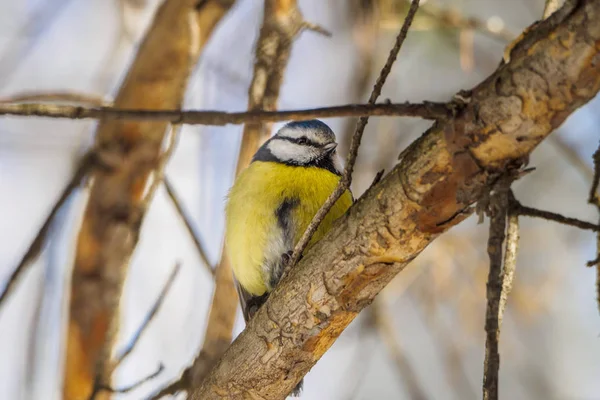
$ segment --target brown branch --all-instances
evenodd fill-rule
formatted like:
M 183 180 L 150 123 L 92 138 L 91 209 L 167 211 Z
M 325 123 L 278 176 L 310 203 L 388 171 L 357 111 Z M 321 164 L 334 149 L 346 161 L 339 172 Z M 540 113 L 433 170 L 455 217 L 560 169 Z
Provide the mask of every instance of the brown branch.
M 311 119 L 318 118 L 378 116 L 415 117 L 432 120 L 440 119 L 448 116 L 448 111 L 445 103 L 425 102 L 421 103 L 351 104 L 338 106 L 301 110 L 265 111 L 258 110 L 245 112 L 199 111 L 183 111 L 174 109 L 170 110 L 103 107 L 90 107 L 47 104 L 0 104 L 0 116 L 44 117 L 49 118 L 72 119 L 99 119 L 107 121 L 154 121 L 169 122 L 173 124 L 193 124 L 222 126 L 230 124 L 247 124 Z
M 89 198 L 78 237 L 71 289 L 64 384 L 64 398 L 68 400 L 88 398 L 96 381 L 110 385 L 110 358 L 119 328 L 118 307 L 129 261 L 140 236 L 140 229 L 151 194 L 158 184 L 157 179 L 165 162 L 165 155 L 161 155 L 168 122 L 130 122 L 107 120 L 99 123 L 96 134 L 96 147 L 106 168 L 95 170 Z M 206 0 L 198 7 L 198 0 L 168 0 L 160 6 L 115 99 L 115 106 L 119 108 L 141 108 L 150 110 L 179 109 L 182 103 L 187 80 L 202 49 L 214 28 L 232 5 L 233 0 Z M 108 395 L 103 391 L 98 397 L 105 399 Z
M 393 327 L 391 314 L 386 310 L 386 305 L 379 301 L 376 301 L 373 308 L 375 322 L 379 333 L 383 341 L 389 350 L 390 354 L 396 365 L 399 373 L 398 375 L 401 379 L 407 389 L 410 399 L 415 400 L 424 400 L 428 398 L 424 389 L 419 383 L 414 369 L 397 339 L 397 335 Z
M 515 200 L 514 210 L 517 215 L 543 219 L 556 222 L 561 224 L 575 227 L 584 230 L 590 230 L 596 232 L 600 232 L 600 225 L 595 224 L 574 218 L 566 217 L 560 214 L 524 206 Z
M 197 250 L 202 263 L 207 271 L 214 277 L 215 273 L 209 261 L 206 251 L 198 234 L 195 232 L 192 221 L 184 208 L 182 203 L 179 199 L 171 182 L 167 175 L 163 180 L 167 193 L 183 222 L 189 235 L 192 239 Z
M 20 276 L 24 273 L 28 266 L 38 258 L 46 242 L 46 236 L 47 236 L 55 216 L 76 188 L 80 186 L 82 182 L 90 171 L 93 165 L 93 157 L 90 152 L 80 160 L 77 168 L 68 184 L 66 185 L 58 199 L 55 203 L 52 208 L 28 249 L 17 266 L 10 275 L 6 284 L 0 294 L 0 309 L 15 288 Z
M 90 95 L 86 94 L 69 92 L 58 92 L 26 92 L 14 94 L 4 98 L 0 98 L 0 104 L 43 102 L 59 102 L 74 103 L 78 105 L 88 105 L 98 107 L 110 106 L 113 103 L 99 96 Z
M 498 400 L 498 380 L 500 363 L 499 346 L 499 339 L 505 305 L 508 294 L 504 289 L 512 289 L 512 278 L 514 274 L 514 263 L 509 266 L 508 274 L 503 268 L 503 250 L 509 205 L 509 196 L 510 186 L 514 178 L 508 175 L 499 179 L 490 192 L 486 207 L 486 211 L 490 219 L 489 235 L 487 249 L 490 262 L 486 293 L 487 303 L 485 321 L 486 342 L 483 381 L 483 400 Z M 515 246 L 513 236 L 511 245 Z
M 352 175 L 358 152 L 364 131 L 368 121 L 368 117 L 361 117 L 357 124 L 356 130 L 352 137 L 344 171 L 337 186 L 313 218 L 306 230 L 296 245 L 289 262 L 290 267 L 296 264 L 322 221 L 336 202 L 350 186 L 352 181 Z M 397 36 L 394 46 L 390 52 L 386 63 L 382 69 L 371 94 L 368 103 L 374 104 L 380 95 L 384 84 L 398 55 L 419 6 L 419 0 L 412 0 L 411 6 L 402 26 Z
M 470 207 L 485 193 L 498 174 L 523 162 L 524 158 L 571 114 L 595 96 L 600 89 L 600 67 L 589 61 L 600 55 L 600 48 L 594 44 L 600 40 L 600 2 L 593 0 L 570 1 L 546 20 L 536 24 L 511 51 L 511 59 L 469 92 L 468 101 L 457 108 L 456 117 L 436 124 L 412 144 L 396 167 L 353 205 L 346 215 L 337 222 L 330 231 L 305 254 L 297 267 L 293 267 L 206 377 L 189 395 L 196 400 L 260 398 L 269 400 L 283 399 L 322 356 L 359 312 L 372 302 L 379 291 L 428 245 L 443 232 L 458 224 L 468 216 Z M 569 51 L 565 51 L 564 36 L 569 37 Z

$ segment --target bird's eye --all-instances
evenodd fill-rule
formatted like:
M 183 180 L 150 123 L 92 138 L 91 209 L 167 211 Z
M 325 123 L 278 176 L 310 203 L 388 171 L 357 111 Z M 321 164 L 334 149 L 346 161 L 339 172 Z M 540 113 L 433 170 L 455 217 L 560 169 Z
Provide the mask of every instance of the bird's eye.
M 305 145 L 309 143 L 308 139 L 306 137 L 302 137 L 297 140 L 297 143 L 301 145 Z

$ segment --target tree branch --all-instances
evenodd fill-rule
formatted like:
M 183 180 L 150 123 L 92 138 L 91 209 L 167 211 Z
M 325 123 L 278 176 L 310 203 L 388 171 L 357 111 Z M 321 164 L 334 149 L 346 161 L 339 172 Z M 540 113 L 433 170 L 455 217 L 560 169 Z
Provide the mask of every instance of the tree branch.
M 596 207 L 600 214 L 600 195 L 597 193 L 600 185 L 600 144 L 593 156 L 594 166 L 594 172 L 588 202 Z M 597 305 L 600 312 L 600 230 L 597 236 L 597 255 L 595 259 L 587 263 L 588 266 L 596 266 L 596 283 Z
M 437 123 L 409 147 L 396 167 L 353 205 L 349 211 L 303 258 L 278 286 L 200 385 L 195 387 L 190 397 L 196 400 L 259 398 L 268 399 L 283 399 L 306 373 L 321 357 L 358 313 L 372 301 L 377 293 L 431 242 L 443 232 L 458 224 L 470 214 L 471 205 L 481 197 L 502 172 L 520 165 L 528 154 L 572 113 L 595 96 L 600 89 L 600 64 L 590 61 L 600 56 L 600 49 L 596 44 L 600 39 L 600 2 L 593 0 L 570 1 L 546 20 L 536 24 L 511 51 L 511 60 L 470 91 L 461 93 L 468 101 L 457 107 L 455 118 Z M 565 51 L 564 37 L 568 37 L 569 51 Z
M 242 124 L 302 120 L 318 118 L 377 116 L 415 117 L 432 120 L 440 119 L 449 116 L 445 103 L 425 102 L 419 103 L 352 104 L 303 110 L 263 111 L 258 110 L 243 112 L 202 111 L 160 110 L 105 107 L 92 107 L 46 104 L 10 104 L 0 103 L 0 116 L 42 117 L 68 119 L 99 119 L 107 121 L 119 121 L 123 120 L 142 121 L 156 121 L 169 122 L 173 124 L 195 124 L 221 126 L 232 124 Z
M 94 163 L 92 153 L 89 153 L 80 160 L 76 170 L 71 179 L 64 189 L 45 220 L 25 254 L 17 266 L 10 275 L 6 284 L 0 295 L 0 310 L 6 300 L 15 288 L 20 276 L 24 273 L 28 266 L 38 258 L 46 242 L 47 236 L 55 216 L 73 192 L 83 181 L 91 169 Z
M 486 211 L 490 219 L 489 235 L 487 249 L 490 262 L 486 293 L 487 303 L 485 322 L 486 341 L 485 346 L 485 355 L 483 381 L 483 400 L 498 400 L 498 380 L 500 363 L 499 348 L 499 340 L 504 308 L 508 294 L 504 292 L 503 265 L 503 247 L 505 240 L 506 223 L 509 204 L 509 196 L 510 186 L 513 180 L 512 176 L 508 175 L 503 177 L 495 184 L 490 192 Z M 507 288 L 512 285 L 512 280 L 507 279 Z M 512 278 L 510 271 L 508 277 Z
M 215 272 L 211 266 L 204 246 L 200 238 L 195 231 L 191 219 L 185 210 L 182 203 L 179 199 L 171 182 L 167 175 L 163 180 L 167 193 L 173 204 L 177 212 L 185 226 L 188 233 L 194 243 L 201 261 L 207 271 L 214 277 Z
M 98 124 L 95 148 L 106 168 L 95 169 L 89 198 L 78 237 L 71 287 L 64 382 L 64 396 L 66 400 L 88 398 L 96 381 L 110 385 L 111 355 L 119 327 L 118 307 L 129 261 L 139 239 L 140 229 L 149 200 L 162 175 L 162 170 L 170 149 L 162 153 L 168 126 L 168 122 L 126 122 L 107 120 Z M 198 7 L 198 0 L 169 0 L 161 4 L 115 99 L 115 106 L 119 108 L 176 109 L 181 107 L 187 80 L 202 49 L 217 24 L 233 4 L 233 0 L 206 0 Z M 108 393 L 102 392 L 97 396 L 106 400 Z

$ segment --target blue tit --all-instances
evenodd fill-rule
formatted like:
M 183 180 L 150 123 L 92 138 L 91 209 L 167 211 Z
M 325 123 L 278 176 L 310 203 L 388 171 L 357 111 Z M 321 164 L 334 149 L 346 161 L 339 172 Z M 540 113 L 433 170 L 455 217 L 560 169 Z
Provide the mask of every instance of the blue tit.
M 240 173 L 229 193 L 226 208 L 226 247 L 237 284 L 245 320 L 250 318 L 278 283 L 294 248 L 314 216 L 338 184 L 341 174 L 336 149 L 337 145 L 333 131 L 323 122 L 316 120 L 289 122 L 284 126 L 257 151 L 249 167 Z M 337 219 L 345 213 L 354 201 L 351 192 L 347 190 L 331 209 L 312 238 L 306 250 L 323 237 Z

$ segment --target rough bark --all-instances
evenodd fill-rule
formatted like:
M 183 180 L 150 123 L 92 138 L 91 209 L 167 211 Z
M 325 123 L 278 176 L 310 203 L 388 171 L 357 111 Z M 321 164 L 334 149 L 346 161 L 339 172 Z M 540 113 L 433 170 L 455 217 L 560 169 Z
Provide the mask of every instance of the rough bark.
M 64 399 L 87 399 L 93 388 L 96 374 L 104 385 L 108 384 L 111 368 L 109 360 L 118 329 L 118 307 L 127 267 L 139 237 L 139 231 L 145 209 L 144 198 L 150 175 L 159 165 L 161 150 L 167 127 L 167 122 L 146 122 L 104 121 L 99 124 L 96 136 L 96 148 L 99 159 L 105 164 L 103 168 L 95 170 L 89 199 L 78 238 L 71 288 L 70 317 L 68 326 Z M 203 47 L 214 28 L 232 4 L 234 0 L 166 0 L 160 7 L 115 100 L 115 106 L 124 108 L 139 107 L 151 109 L 172 109 L 181 107 L 188 77 Z
M 317 243 L 282 282 L 213 369 L 192 394 L 191 399 L 283 399 L 320 358 L 357 314 L 372 301 L 376 294 L 435 238 L 470 215 L 470 206 L 480 198 L 502 171 L 520 166 L 535 147 L 573 112 L 594 97 L 600 87 L 600 0 L 571 1 L 545 21 L 532 26 L 522 40 L 512 48 L 508 64 L 502 64 L 490 77 L 470 91 L 460 93 L 469 100 L 464 104 L 457 104 L 454 118 L 439 121 L 404 152 L 402 161 L 385 177 L 364 195 L 321 241 Z

